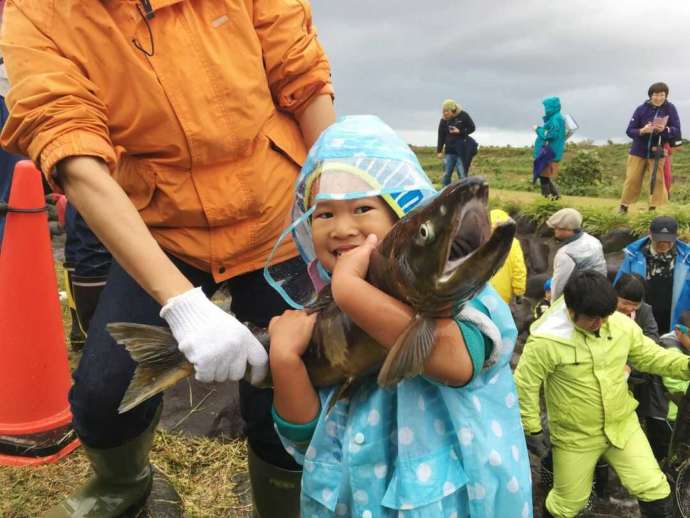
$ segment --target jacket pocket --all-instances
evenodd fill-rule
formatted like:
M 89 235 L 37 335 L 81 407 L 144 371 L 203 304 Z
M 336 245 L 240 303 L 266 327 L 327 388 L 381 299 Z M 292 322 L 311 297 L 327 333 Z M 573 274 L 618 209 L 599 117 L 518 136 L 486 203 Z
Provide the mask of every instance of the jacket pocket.
M 306 158 L 306 150 L 302 134 L 295 120 L 288 116 L 280 112 L 275 112 L 272 116 L 266 123 L 262 131 L 269 141 L 272 150 L 281 154 L 301 168 Z
M 446 447 L 441 450 L 429 455 L 413 459 L 398 459 L 396 467 L 382 500 L 382 505 L 390 509 L 407 510 L 422 507 L 443 499 L 452 495 L 467 484 L 468 478 L 461 464 L 456 455 L 452 455 L 453 447 Z
M 156 188 L 156 181 L 154 172 L 146 161 L 125 155 L 122 157 L 118 167 L 113 174 L 113 177 L 123 189 L 132 202 L 136 209 L 140 211 L 147 207 L 151 201 Z

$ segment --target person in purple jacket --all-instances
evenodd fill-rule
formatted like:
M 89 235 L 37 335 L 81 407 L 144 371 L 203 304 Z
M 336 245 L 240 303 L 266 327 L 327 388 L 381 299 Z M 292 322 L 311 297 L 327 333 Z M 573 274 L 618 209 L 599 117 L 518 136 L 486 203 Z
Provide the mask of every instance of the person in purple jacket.
M 663 165 L 663 160 L 659 161 L 658 156 L 663 159 L 664 153 L 662 148 L 665 142 L 674 142 L 681 139 L 680 120 L 675 106 L 667 100 L 669 89 L 665 83 L 658 82 L 651 85 L 648 90 L 649 99 L 641 105 L 637 107 L 630 121 L 626 133 L 632 140 L 626 167 L 626 176 L 620 203 L 619 213 L 627 213 L 629 205 L 638 199 L 645 173 L 648 169 L 652 173 L 656 157 L 658 165 L 656 180 L 649 198 L 649 210 L 668 203 L 668 193 L 664 182 Z

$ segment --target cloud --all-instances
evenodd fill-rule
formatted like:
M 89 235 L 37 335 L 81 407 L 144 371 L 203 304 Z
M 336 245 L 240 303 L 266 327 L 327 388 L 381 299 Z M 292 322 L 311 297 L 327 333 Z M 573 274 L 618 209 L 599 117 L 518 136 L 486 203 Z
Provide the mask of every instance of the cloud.
M 514 145 L 521 145 L 533 125 L 542 119 L 541 99 L 548 95 L 560 95 L 564 110 L 574 115 L 581 127 L 578 135 L 600 141 L 624 137 L 626 125 L 635 107 L 644 101 L 650 83 L 663 80 L 671 86 L 670 100 L 676 104 L 683 122 L 690 124 L 690 74 L 685 53 L 690 45 L 687 26 L 690 15 L 690 2 L 678 1 L 661 5 L 639 0 L 595 3 L 583 0 L 564 2 L 529 0 L 521 2 L 486 2 L 478 0 L 437 0 L 433 2 L 349 0 L 345 2 L 313 0 L 314 19 L 322 42 L 331 60 L 338 114 L 377 113 L 397 130 L 424 140 L 418 144 L 434 144 L 442 99 L 453 97 L 463 104 L 478 125 L 478 133 L 492 145 L 515 137 Z

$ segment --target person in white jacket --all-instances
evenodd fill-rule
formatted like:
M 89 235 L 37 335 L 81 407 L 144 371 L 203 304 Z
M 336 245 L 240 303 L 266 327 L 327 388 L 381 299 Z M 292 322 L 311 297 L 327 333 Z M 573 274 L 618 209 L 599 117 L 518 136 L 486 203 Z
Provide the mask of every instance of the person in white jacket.
M 599 240 L 582 230 L 582 215 L 576 210 L 572 208 L 564 208 L 553 214 L 546 222 L 549 227 L 554 229 L 555 238 L 563 243 L 554 257 L 551 291 L 551 300 L 555 301 L 561 295 L 566 284 L 573 272 L 584 270 L 594 270 L 604 275 L 608 274 L 602 246 Z

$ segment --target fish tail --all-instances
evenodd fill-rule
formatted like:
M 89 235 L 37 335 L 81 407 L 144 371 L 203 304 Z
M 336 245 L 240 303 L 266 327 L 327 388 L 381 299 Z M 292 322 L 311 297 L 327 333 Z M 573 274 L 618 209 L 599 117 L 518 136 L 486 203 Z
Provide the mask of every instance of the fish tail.
M 136 365 L 133 376 L 118 408 L 120 414 L 125 412 L 172 386 L 194 372 L 194 368 L 179 350 L 177 342 L 168 328 L 143 324 L 127 323 L 109 323 L 105 327 L 115 341 L 126 348 Z
M 425 362 L 433 349 L 435 337 L 436 322 L 432 319 L 416 315 L 400 336 L 388 353 L 378 376 L 378 384 L 383 387 L 395 384 L 406 378 L 413 377 L 422 373 Z

